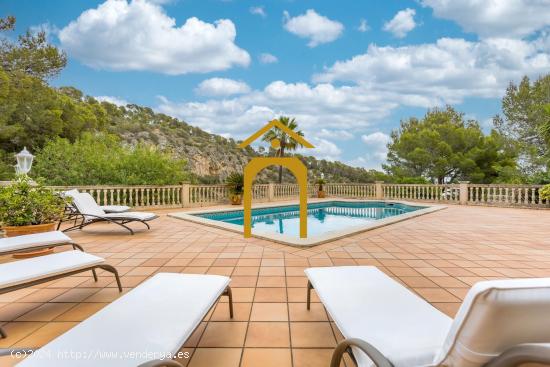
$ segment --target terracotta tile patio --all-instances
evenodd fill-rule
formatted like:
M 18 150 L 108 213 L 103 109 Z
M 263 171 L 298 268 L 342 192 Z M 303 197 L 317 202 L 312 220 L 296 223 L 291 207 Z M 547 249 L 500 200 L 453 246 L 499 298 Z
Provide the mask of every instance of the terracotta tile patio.
M 512 277 L 550 277 L 550 211 L 538 210 L 449 206 L 448 209 L 311 248 L 300 249 L 256 239 L 244 240 L 241 235 L 166 217 L 167 211 L 159 211 L 162 217 L 153 223 L 152 230 L 139 232 L 131 236 L 109 225 L 94 225 L 82 232 L 72 232 L 71 236 L 89 252 L 104 257 L 120 271 L 125 290 L 131 289 L 153 274 L 159 272 L 174 272 L 220 274 L 231 276 L 235 305 L 234 320 L 228 318 L 227 304 L 223 299 L 209 314 L 184 347 L 192 356 L 180 362 L 191 367 L 208 366 L 224 367 L 251 366 L 303 367 L 328 366 L 332 349 L 342 337 L 315 296 L 311 311 L 305 310 L 306 280 L 302 270 L 309 266 L 354 265 L 374 265 L 413 290 L 443 312 L 453 316 L 470 286 L 479 280 Z M 9 337 L 0 341 L 0 347 L 39 347 L 97 311 L 120 296 L 111 275 L 101 274 L 97 283 L 88 275 L 73 276 L 36 287 L 0 295 L 0 324 L 4 324 Z M 0 359 L 1 366 L 15 364 L 9 356 Z M 11 257 L 3 257 L 0 261 L 11 261 Z

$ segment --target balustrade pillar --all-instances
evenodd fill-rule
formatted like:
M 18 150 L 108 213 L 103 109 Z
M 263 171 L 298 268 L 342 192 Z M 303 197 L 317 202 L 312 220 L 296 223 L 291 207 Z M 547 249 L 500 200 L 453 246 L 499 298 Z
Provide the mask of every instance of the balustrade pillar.
M 182 207 L 189 207 L 190 205 L 190 185 L 187 183 L 183 183 L 181 189 L 181 201 Z
M 273 183 L 269 183 L 268 186 L 268 201 L 270 202 L 275 200 L 275 184 Z
M 383 181 L 375 181 L 375 197 L 377 200 L 381 200 L 384 199 L 383 186 L 382 187 Z
M 469 198 L 468 191 L 468 187 L 469 181 L 459 181 L 459 204 L 462 205 L 466 205 L 468 202 L 468 196 Z

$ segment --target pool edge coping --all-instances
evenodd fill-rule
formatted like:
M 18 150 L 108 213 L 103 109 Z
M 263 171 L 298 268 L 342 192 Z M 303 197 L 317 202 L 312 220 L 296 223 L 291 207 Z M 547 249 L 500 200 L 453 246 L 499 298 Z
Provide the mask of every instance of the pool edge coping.
M 308 203 L 319 203 L 336 201 L 345 202 L 374 202 L 395 203 L 413 206 L 426 206 L 426 208 L 399 215 L 378 220 L 373 223 L 350 227 L 344 230 L 338 231 L 331 231 L 325 234 L 306 238 L 297 238 L 284 235 L 255 231 L 251 232 L 253 237 L 271 241 L 290 246 L 306 248 L 330 242 L 392 224 L 445 209 L 448 206 L 425 203 L 418 203 L 399 200 L 354 199 L 340 198 L 308 199 Z M 242 206 L 234 209 L 228 208 L 220 208 L 208 210 L 204 208 L 189 211 L 172 213 L 167 216 L 177 219 L 183 220 L 216 228 L 223 229 L 236 233 L 244 234 L 242 226 L 233 224 L 226 223 L 196 216 L 193 214 L 198 214 L 222 212 L 235 211 L 242 210 Z M 275 202 L 263 203 L 257 203 L 252 205 L 252 209 L 260 209 L 283 206 L 298 205 L 298 201 L 290 203 Z

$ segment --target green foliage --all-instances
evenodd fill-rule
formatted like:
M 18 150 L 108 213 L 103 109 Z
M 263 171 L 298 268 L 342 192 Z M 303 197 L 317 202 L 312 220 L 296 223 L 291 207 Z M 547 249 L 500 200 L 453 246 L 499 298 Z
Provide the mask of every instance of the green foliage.
M 497 130 L 513 144 L 517 146 L 521 157 L 521 168 L 524 181 L 530 181 L 530 178 L 546 176 L 550 163 L 549 151 L 550 137 L 550 73 L 532 82 L 526 77 L 517 85 L 511 83 L 507 89 L 502 101 L 503 116 L 496 115 L 493 120 Z
M 550 200 L 550 184 L 547 184 L 539 190 L 539 195 L 541 199 L 546 200 Z
M 0 70 L 0 99 L 0 149 L 9 152 L 14 152 L 26 145 L 31 151 L 40 148 L 48 141 L 57 137 L 63 137 L 73 141 L 84 131 L 89 131 L 99 129 L 106 125 L 107 114 L 98 102 L 92 103 L 74 99 L 49 87 L 40 80 L 34 77 L 26 75 L 20 75 L 16 77 Z
M 0 39 L 0 61 L 3 70 L 9 73 L 17 75 L 28 75 L 43 80 L 56 76 L 66 65 L 67 61 L 67 57 L 65 53 L 54 46 L 48 43 L 45 30 L 35 33 L 29 31 L 18 37 L 18 42 L 13 42 L 6 38 Z M 15 29 L 15 18 L 8 15 L 8 17 L 0 20 L 0 31 L 6 31 Z
M 476 121 L 464 121 L 462 114 L 457 112 L 450 106 L 443 110 L 435 109 L 427 113 L 423 119 L 412 118 L 402 122 L 399 130 L 391 132 L 392 141 L 388 144 L 388 164 L 384 168 L 395 177 L 421 177 L 440 183 L 459 180 L 468 180 L 478 183 L 486 183 L 493 182 L 503 170 L 515 170 L 516 155 L 514 150 L 509 147 L 498 133 L 494 131 L 488 136 L 484 135 Z
M 12 180 L 15 176 L 15 171 L 14 166 L 16 161 L 14 156 L 10 156 L 10 155 L 1 150 L 0 151 L 0 181 L 7 181 Z
M 550 142 L 550 103 L 543 105 L 542 106 L 542 111 L 541 113 L 542 123 L 539 130 L 540 133 L 545 140 L 545 141 L 548 145 Z
M 8 186 L 0 187 L 0 224 L 3 226 L 19 226 L 52 223 L 60 220 L 64 212 L 65 202 L 63 198 L 56 194 L 50 189 L 46 188 L 40 183 L 35 184 L 25 174 L 17 177 L 15 181 Z
M 47 143 L 44 147 L 36 153 L 35 164 L 31 173 L 36 176 L 42 177 L 51 185 L 86 185 L 92 183 L 97 185 L 106 184 L 117 184 L 138 185 L 149 184 L 153 185 L 178 184 L 190 178 L 186 172 L 186 162 L 182 159 L 174 159 L 169 153 L 161 151 L 151 145 L 139 144 L 133 148 L 123 144 L 117 136 L 101 133 L 96 134 L 85 133 L 73 143 L 63 138 L 57 138 Z
M 242 173 L 236 172 L 232 172 L 226 179 L 226 184 L 228 187 L 231 195 L 241 195 L 243 194 L 244 182 L 244 177 Z

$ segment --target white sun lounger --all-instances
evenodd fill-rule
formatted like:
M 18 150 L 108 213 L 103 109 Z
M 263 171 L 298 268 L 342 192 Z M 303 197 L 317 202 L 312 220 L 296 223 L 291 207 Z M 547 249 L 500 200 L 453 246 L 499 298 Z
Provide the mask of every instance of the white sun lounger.
M 445 315 L 376 268 L 368 266 L 309 268 L 305 270 L 308 280 L 308 309 L 310 304 L 310 290 L 315 289 L 321 301 L 345 338 L 337 347 L 333 355 L 331 367 L 339 366 L 343 354 L 351 348 L 351 354 L 358 366 L 401 367 L 423 366 L 474 367 L 489 365 L 493 367 L 502 366 L 511 366 L 518 362 L 550 363 L 550 343 L 550 321 L 550 278 L 501 280 L 479 282 L 469 291 L 454 320 Z
M 66 367 L 70 366 L 91 367 L 182 366 L 177 362 L 169 360 L 177 353 L 221 295 L 229 295 L 230 316 L 232 317 L 232 301 L 229 277 L 214 275 L 202 275 L 171 273 L 159 273 L 154 276 L 43 347 L 18 365 L 22 367 L 38 366 L 43 367 Z
M 149 230 L 150 228 L 148 221 L 158 218 L 154 213 L 138 212 L 107 213 L 98 205 L 90 194 L 86 193 L 78 193 L 71 196 L 73 200 L 73 204 L 77 211 L 77 212 L 71 214 L 72 218 L 79 216 L 82 220 L 71 227 L 64 229 L 64 232 L 83 228 L 83 227 L 96 222 L 107 222 L 116 224 L 126 229 L 132 234 L 134 234 L 133 230 L 125 224 L 132 222 L 142 222 Z
M 100 208 L 106 213 L 121 213 L 126 212 L 130 210 L 130 206 L 120 205 L 101 205 Z M 76 195 L 81 193 L 76 189 L 71 190 L 60 193 L 64 196 L 70 197 L 73 198 L 75 194 Z M 74 207 L 71 206 L 73 209 L 74 211 Z
M 21 252 L 30 251 L 34 251 L 42 249 L 67 245 L 71 246 L 75 249 L 79 249 L 83 251 L 82 247 L 74 242 L 73 240 L 61 231 L 51 231 L 49 232 L 38 233 L 4 238 L 0 238 L 0 255 L 6 255 Z
M 97 276 L 95 271 L 97 268 L 105 270 L 114 274 L 120 293 L 122 289 L 118 273 L 114 267 L 105 263 L 103 258 L 77 250 L 72 250 L 48 255 L 0 264 L 0 294 L 2 294 L 36 285 L 64 277 L 87 271 L 92 271 L 95 280 L 97 281 Z M 0 337 L 6 337 L 5 333 L 0 327 Z

